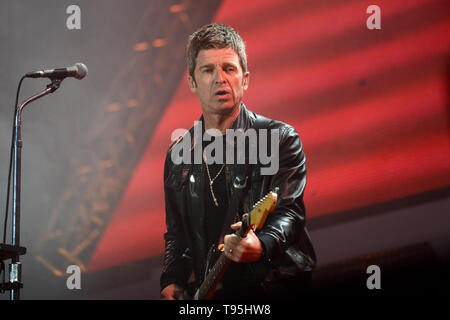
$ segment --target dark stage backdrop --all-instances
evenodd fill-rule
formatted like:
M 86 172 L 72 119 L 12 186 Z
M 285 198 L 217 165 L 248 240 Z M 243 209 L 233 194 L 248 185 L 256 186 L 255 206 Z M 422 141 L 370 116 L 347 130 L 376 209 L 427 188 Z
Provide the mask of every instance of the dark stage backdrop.
M 184 51 L 188 35 L 201 25 L 214 21 L 226 23 L 237 29 L 247 44 L 250 83 L 243 99 L 249 109 L 294 126 L 300 134 L 307 159 L 308 180 L 305 195 L 308 224 L 317 235 L 315 244 L 323 261 L 330 262 L 332 253 L 322 249 L 330 238 L 319 232 L 332 227 L 346 234 L 346 223 L 362 221 L 378 214 L 411 208 L 419 216 L 427 213 L 418 206 L 439 200 L 448 200 L 450 182 L 449 117 L 449 76 L 450 15 L 447 1 L 430 0 L 386 1 L 265 0 L 257 1 L 103 1 L 2 1 L 1 8 L 0 144 L 0 184 L 6 187 L 8 153 L 15 88 L 21 75 L 32 70 L 70 65 L 78 61 L 86 62 L 90 73 L 81 82 L 67 78 L 58 91 L 27 108 L 24 114 L 23 213 L 23 245 L 29 249 L 24 261 L 25 298 L 85 297 L 106 290 L 144 281 L 155 288 L 145 291 L 144 298 L 157 298 L 165 226 L 163 184 L 163 163 L 172 132 L 180 128 L 189 129 L 201 114 L 198 100 L 187 88 Z M 75 294 L 65 289 L 66 267 L 72 264 L 79 265 L 85 277 L 85 292 Z M 66 7 L 75 3 L 81 8 L 81 30 L 68 30 Z M 381 30 L 369 30 L 366 25 L 369 15 L 366 10 L 372 3 L 381 7 Z M 22 97 L 31 95 L 46 84 L 45 80 L 28 80 L 23 84 Z M 443 222 L 430 216 L 429 229 L 450 225 L 448 214 Z M 410 217 L 406 213 L 394 221 L 399 225 L 407 225 Z M 410 237 L 408 243 L 390 242 L 392 247 L 423 241 Z M 440 215 L 449 210 L 448 201 L 436 208 Z M 127 290 L 108 297 L 127 298 Z M 372 252 L 378 249 L 368 245 L 365 252 Z M 450 237 L 448 226 L 441 235 Z M 2 187 L 1 200 L 7 196 Z

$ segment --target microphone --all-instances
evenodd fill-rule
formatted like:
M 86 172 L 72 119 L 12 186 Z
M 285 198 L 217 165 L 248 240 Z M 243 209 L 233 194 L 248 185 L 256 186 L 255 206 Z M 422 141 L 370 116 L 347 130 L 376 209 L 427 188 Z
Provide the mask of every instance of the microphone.
M 74 66 L 70 67 L 53 69 L 37 71 L 31 72 L 24 75 L 29 78 L 44 78 L 59 79 L 63 79 L 67 77 L 75 77 L 76 79 L 80 79 L 84 78 L 87 74 L 88 70 L 85 64 L 81 63 L 76 63 Z

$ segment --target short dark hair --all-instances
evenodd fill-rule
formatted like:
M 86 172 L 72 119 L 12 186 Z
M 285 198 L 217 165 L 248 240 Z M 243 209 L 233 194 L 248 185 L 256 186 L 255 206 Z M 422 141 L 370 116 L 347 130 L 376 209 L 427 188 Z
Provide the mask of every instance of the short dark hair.
M 237 32 L 231 27 L 221 23 L 212 23 L 214 24 L 209 24 L 202 27 L 193 33 L 189 38 L 187 46 L 187 63 L 190 76 L 194 77 L 194 72 L 196 65 L 196 59 L 198 54 L 201 50 L 212 49 L 232 48 L 238 55 L 241 67 L 244 73 L 248 71 L 247 64 L 247 57 L 245 49 L 245 43 Z

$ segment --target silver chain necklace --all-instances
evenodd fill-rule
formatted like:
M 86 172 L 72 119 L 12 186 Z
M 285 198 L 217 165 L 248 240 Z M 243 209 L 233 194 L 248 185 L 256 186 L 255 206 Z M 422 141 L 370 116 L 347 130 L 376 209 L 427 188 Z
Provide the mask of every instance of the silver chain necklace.
M 226 164 L 223 164 L 219 171 L 213 179 L 211 177 L 208 165 L 206 159 L 205 150 L 203 153 L 203 159 L 205 163 L 209 180 L 210 181 L 209 185 L 210 187 L 210 191 L 213 198 L 213 200 L 217 208 L 219 205 L 219 204 L 213 190 L 213 184 L 214 182 L 220 174 L 223 169 L 225 165 Z

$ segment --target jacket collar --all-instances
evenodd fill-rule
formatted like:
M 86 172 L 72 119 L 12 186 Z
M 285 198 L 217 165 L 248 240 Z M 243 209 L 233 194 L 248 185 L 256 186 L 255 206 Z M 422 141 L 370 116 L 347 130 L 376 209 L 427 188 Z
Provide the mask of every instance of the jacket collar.
M 239 115 L 233 123 L 231 129 L 241 129 L 245 130 L 252 126 L 255 120 L 255 116 L 252 112 L 248 110 L 243 102 L 241 102 Z M 195 138 L 191 140 L 191 152 L 195 146 L 196 141 L 201 141 L 201 139 L 196 139 L 196 137 L 194 137 L 194 127 L 192 127 L 190 131 L 191 131 L 191 136 Z M 204 118 L 203 113 L 199 119 L 199 120 L 201 127 L 201 131 L 202 137 L 205 131 L 204 126 Z

